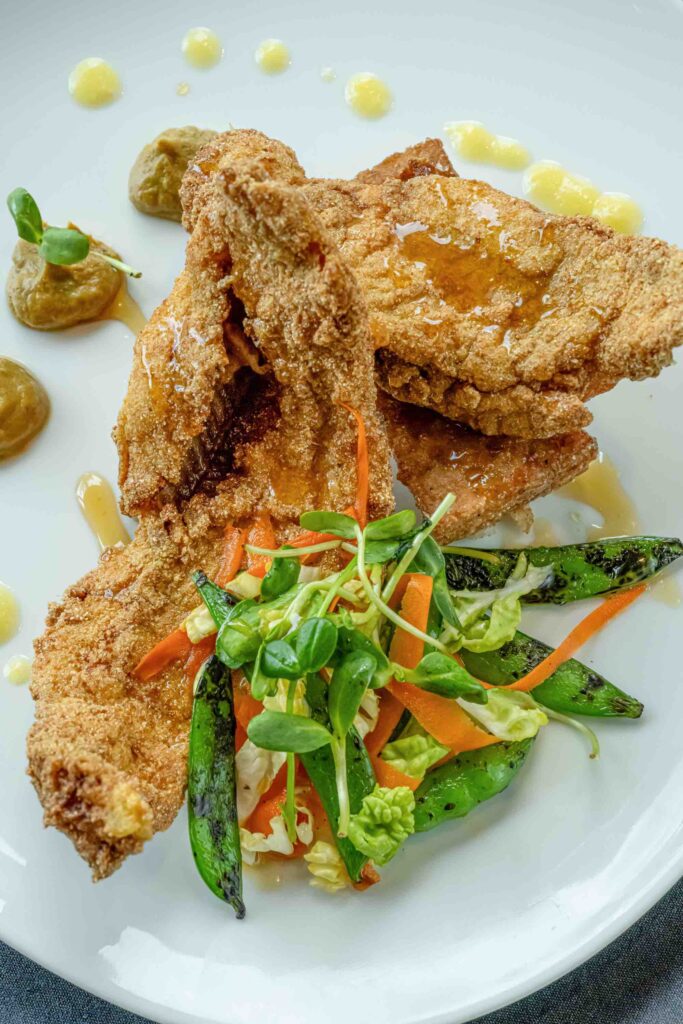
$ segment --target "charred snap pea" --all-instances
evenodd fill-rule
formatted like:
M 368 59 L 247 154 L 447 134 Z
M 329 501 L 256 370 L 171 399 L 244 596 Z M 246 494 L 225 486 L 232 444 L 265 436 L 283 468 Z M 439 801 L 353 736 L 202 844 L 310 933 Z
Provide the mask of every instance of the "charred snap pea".
M 237 602 L 233 596 L 209 579 L 203 571 L 195 571 L 192 576 L 193 581 L 217 626 L 219 629 L 227 617 L 230 610 Z
M 542 547 L 523 549 L 531 566 L 551 566 L 553 571 L 541 587 L 526 594 L 522 599 L 525 603 L 549 603 L 562 604 L 611 592 L 643 582 L 683 555 L 683 543 L 675 538 L 638 536 L 607 539 L 581 544 L 553 547 Z M 455 590 L 490 590 L 502 587 L 515 567 L 520 554 L 520 550 L 494 549 L 470 556 L 464 547 L 456 551 L 446 549 L 446 570 L 449 587 Z
M 424 832 L 436 827 L 445 821 L 465 816 L 479 804 L 503 791 L 510 783 L 524 763 L 533 743 L 533 738 L 517 742 L 501 743 L 477 750 L 461 753 L 441 766 L 429 772 L 415 792 L 415 832 Z
M 360 881 L 361 872 L 368 858 L 357 850 L 348 838 L 338 838 L 337 833 L 339 818 L 339 803 L 335 775 L 335 765 L 331 747 L 327 745 L 299 756 L 303 765 L 319 796 L 330 823 L 335 840 L 350 877 L 354 881 Z M 359 811 L 364 797 L 372 791 L 375 785 L 374 771 L 365 747 L 356 730 L 352 727 L 347 735 L 346 744 L 346 759 L 350 810 L 352 814 Z M 312 718 L 326 727 L 331 728 L 327 707 L 327 684 L 317 675 L 308 675 L 306 681 L 306 695 L 311 711 Z
M 639 718 L 644 708 L 641 702 L 621 690 L 602 676 L 577 660 L 571 659 L 560 666 L 548 679 L 533 690 L 534 698 L 550 709 L 567 714 L 578 714 L 599 717 L 616 717 Z M 518 631 L 512 641 L 495 651 L 477 654 L 463 650 L 460 654 L 468 671 L 477 678 L 496 685 L 505 685 L 523 677 L 552 652 L 551 647 Z
M 189 833 L 192 851 L 199 874 L 214 894 L 231 905 L 240 919 L 246 915 L 242 894 L 242 862 L 236 800 L 235 737 L 235 721 L 230 671 L 213 655 L 204 665 L 199 678 L 194 701 L 189 743 L 188 786 Z

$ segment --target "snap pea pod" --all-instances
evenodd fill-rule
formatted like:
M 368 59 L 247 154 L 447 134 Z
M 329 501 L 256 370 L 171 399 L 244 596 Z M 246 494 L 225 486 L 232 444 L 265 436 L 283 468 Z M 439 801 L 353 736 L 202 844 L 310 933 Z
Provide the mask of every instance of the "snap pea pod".
M 510 783 L 524 763 L 533 743 L 533 738 L 517 742 L 504 742 L 477 750 L 461 753 L 449 761 L 429 772 L 415 792 L 415 832 L 424 832 L 436 827 L 445 821 L 465 816 L 479 804 L 503 791 Z
M 531 566 L 552 566 L 552 574 L 540 587 L 526 594 L 522 599 L 525 603 L 549 603 L 562 604 L 613 592 L 645 581 L 683 554 L 683 544 L 676 538 L 639 536 L 607 539 L 581 544 L 552 547 L 540 547 L 523 549 Z M 464 548 L 458 548 L 456 552 L 445 550 L 448 586 L 455 590 L 490 590 L 502 587 L 517 564 L 520 550 L 498 549 L 482 552 L 486 557 L 469 556 Z
M 216 625 L 219 629 L 228 616 L 229 610 L 238 602 L 235 597 L 210 580 L 203 571 L 197 571 L 192 574 L 193 581 L 209 611 Z
M 189 832 L 192 851 L 199 874 L 214 894 L 231 905 L 240 919 L 246 915 L 242 894 L 242 862 L 236 800 L 235 737 L 235 721 L 230 671 L 213 655 L 204 665 L 199 678 L 194 701 L 189 740 L 188 787 Z
M 347 838 L 340 838 L 336 835 L 339 817 L 339 806 L 335 776 L 335 768 L 330 745 L 299 755 L 304 767 L 319 796 L 335 837 L 335 841 L 350 877 L 354 881 L 360 880 L 362 870 L 369 858 L 359 852 Z M 351 814 L 359 811 L 364 797 L 373 790 L 376 781 L 371 763 L 365 747 L 356 730 L 352 727 L 347 736 L 347 772 Z M 329 728 L 326 693 L 328 685 L 317 675 L 308 675 L 306 682 L 306 696 L 314 719 Z
M 642 703 L 620 689 L 601 675 L 574 658 L 564 663 L 546 680 L 533 690 L 534 698 L 550 709 L 567 714 L 578 714 L 599 717 L 616 717 L 639 718 L 643 710 Z M 553 648 L 519 631 L 512 640 L 497 650 L 485 653 L 460 652 L 465 668 L 477 678 L 496 685 L 506 685 L 524 676 L 551 653 Z

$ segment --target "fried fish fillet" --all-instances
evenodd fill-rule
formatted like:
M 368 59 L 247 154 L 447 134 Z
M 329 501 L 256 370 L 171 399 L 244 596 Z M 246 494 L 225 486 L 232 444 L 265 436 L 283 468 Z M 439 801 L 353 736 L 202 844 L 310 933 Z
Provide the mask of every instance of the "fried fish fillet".
M 672 350 L 683 341 L 683 252 L 656 239 L 620 236 L 590 218 L 551 216 L 484 183 L 438 172 L 402 178 L 376 171 L 355 181 L 313 180 L 300 183 L 301 190 L 320 217 L 358 281 L 368 307 L 380 385 L 398 399 L 432 408 L 483 433 L 545 438 L 586 426 L 592 418 L 584 403 L 625 378 L 636 380 L 655 375 L 672 360 Z M 285 146 L 277 159 L 273 142 L 256 133 L 233 131 L 216 136 L 183 184 L 184 224 L 192 231 L 208 181 L 232 165 L 233 151 L 258 153 L 266 146 L 272 174 L 289 173 L 289 182 L 300 182 L 301 168 Z
M 341 509 L 353 501 L 356 486 L 355 423 L 339 403 L 345 401 L 363 413 L 370 442 L 371 515 L 384 515 L 393 505 L 387 443 L 375 402 L 372 357 L 365 308 L 354 281 L 301 193 L 281 181 L 259 180 L 259 169 L 239 166 L 218 182 L 189 242 L 186 268 L 169 297 L 137 339 L 129 390 L 117 430 L 127 508 L 141 511 L 139 530 L 128 548 L 107 550 L 98 565 L 51 607 L 43 636 L 37 642 L 32 688 L 37 716 L 28 738 L 29 772 L 45 811 L 45 822 L 67 833 L 97 879 L 108 875 L 158 831 L 168 828 L 181 804 L 185 786 L 191 683 L 177 664 L 145 684 L 132 675 L 139 659 L 198 603 L 189 576 L 197 567 L 216 574 L 226 525 L 247 523 L 256 510 L 272 513 L 280 539 L 288 534 L 301 511 L 321 503 Z
M 476 433 L 429 410 L 398 402 L 387 395 L 381 403 L 396 464 L 398 478 L 411 492 L 419 509 L 428 515 L 450 491 L 456 495 L 456 503 L 435 529 L 435 538 L 445 543 L 466 537 L 494 524 L 505 514 L 515 513 L 529 502 L 550 492 L 566 483 L 585 470 L 597 454 L 597 444 L 585 431 L 579 431 L 547 439 L 490 438 Z

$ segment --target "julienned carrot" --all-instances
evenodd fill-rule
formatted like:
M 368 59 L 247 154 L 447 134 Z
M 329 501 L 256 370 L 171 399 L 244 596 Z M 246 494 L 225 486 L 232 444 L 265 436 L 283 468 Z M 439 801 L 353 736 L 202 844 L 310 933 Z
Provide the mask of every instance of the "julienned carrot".
M 403 704 L 392 695 L 390 691 L 384 688 L 379 695 L 380 707 L 379 716 L 375 728 L 366 738 L 365 742 L 366 748 L 371 757 L 378 755 L 382 748 L 386 745 L 399 722 L 404 710 Z
M 356 516 L 361 527 L 365 527 L 367 523 L 369 492 L 369 461 L 366 429 L 364 421 L 360 413 L 353 407 L 345 403 L 339 403 L 355 418 L 357 425 L 357 468 L 356 499 L 355 504 Z
M 184 671 L 185 675 L 189 682 L 194 682 L 195 677 L 204 661 L 214 652 L 216 641 L 216 633 L 204 638 L 197 643 L 193 645 L 185 664 Z
M 393 788 L 404 786 L 414 790 L 419 786 L 421 780 L 409 776 L 397 769 L 389 762 L 384 760 L 378 756 L 372 756 L 371 759 L 377 782 L 381 787 Z
M 225 530 L 224 548 L 220 566 L 215 577 L 215 582 L 220 586 L 224 586 L 234 578 L 240 570 L 246 537 L 246 531 L 230 525 Z
M 408 709 L 422 726 L 439 742 L 457 751 L 476 749 L 498 742 L 497 738 L 478 727 L 461 707 L 453 700 L 425 691 L 414 685 L 392 681 L 388 687 L 390 693 Z M 419 574 L 407 574 L 409 577 L 401 606 L 401 616 L 421 630 L 426 631 L 433 586 L 432 578 Z M 390 649 L 390 659 L 408 668 L 415 668 L 423 655 L 424 642 L 397 627 Z
M 614 617 L 624 610 L 638 598 L 647 589 L 644 584 L 619 593 L 606 599 L 576 626 L 556 649 L 525 676 L 501 689 L 529 691 L 549 678 L 559 666 L 571 658 L 577 650 Z M 489 689 L 489 684 L 483 683 Z
M 401 616 L 409 623 L 424 632 L 427 628 L 433 585 L 432 577 L 422 574 L 411 573 L 404 576 L 396 589 L 400 589 L 404 578 L 406 580 L 401 607 Z M 391 660 L 408 669 L 414 669 L 422 658 L 424 651 L 424 642 L 410 633 L 397 627 L 392 639 L 389 654 Z
M 276 540 L 270 515 L 265 512 L 259 514 L 255 519 L 248 532 L 248 543 L 258 547 L 272 549 L 276 548 Z M 249 572 L 253 575 L 263 576 L 269 567 L 270 561 L 266 556 L 248 554 L 248 561 Z
M 243 688 L 235 678 L 235 673 L 233 673 L 233 688 L 235 716 L 237 720 L 242 726 L 246 730 L 251 719 L 260 714 L 263 710 L 262 704 L 253 697 L 248 689 Z
M 141 681 L 147 681 L 151 679 L 171 663 L 187 655 L 191 649 L 192 644 L 185 630 L 178 628 L 159 641 L 139 662 L 132 673 Z

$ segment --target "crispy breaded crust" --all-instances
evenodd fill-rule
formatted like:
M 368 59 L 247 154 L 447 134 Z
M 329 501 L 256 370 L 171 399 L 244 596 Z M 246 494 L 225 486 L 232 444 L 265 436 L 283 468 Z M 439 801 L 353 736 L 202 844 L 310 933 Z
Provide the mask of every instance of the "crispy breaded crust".
M 364 414 L 370 451 L 371 515 L 383 515 L 393 507 L 388 449 L 383 423 L 376 410 L 372 352 L 365 310 L 354 281 L 300 192 L 282 182 L 258 181 L 259 168 L 243 166 L 213 183 L 189 244 L 186 269 L 169 298 L 138 339 L 130 388 L 117 429 L 127 507 L 143 509 L 139 528 L 129 548 L 107 551 L 99 564 L 51 608 L 43 636 L 37 641 L 32 686 L 37 717 L 28 739 L 29 771 L 45 811 L 45 822 L 67 833 L 98 879 L 108 875 L 158 831 L 169 827 L 182 802 L 186 778 L 187 735 L 193 694 L 180 664 L 144 684 L 132 674 L 141 657 L 182 621 L 199 600 L 189 577 L 195 568 L 216 574 L 228 522 L 245 525 L 258 510 L 272 513 L 280 540 L 293 530 L 301 511 L 322 505 L 343 509 L 356 495 L 356 424 L 338 402 L 345 401 Z M 168 313 L 183 321 L 170 345 L 167 327 Z M 243 323 L 222 322 L 237 307 L 244 310 Z M 192 359 L 200 360 L 196 380 L 191 380 Z
M 360 172 L 355 176 L 356 181 L 376 184 L 388 180 L 397 180 L 405 181 L 415 177 L 430 175 L 437 175 L 457 177 L 457 173 L 453 167 L 441 141 L 437 139 L 429 138 L 401 151 L 390 155 L 372 168 Z
M 656 239 L 620 236 L 590 218 L 553 217 L 484 183 L 439 173 L 418 173 L 429 168 L 429 159 L 398 154 L 353 181 L 311 180 L 299 185 L 357 278 L 369 310 L 370 326 L 378 356 L 380 382 L 397 397 L 434 408 L 485 433 L 544 438 L 586 425 L 591 418 L 583 403 L 626 378 L 636 380 L 655 375 L 672 360 L 672 350 L 683 341 L 683 252 Z M 234 154 L 268 152 L 268 174 L 300 184 L 298 164 L 293 168 L 291 151 L 256 133 L 230 132 L 213 141 L 206 179 L 231 165 Z M 193 217 L 201 206 L 202 184 L 193 184 Z
M 580 431 L 545 440 L 537 439 L 488 438 L 447 420 L 429 410 L 414 407 L 386 398 L 382 404 L 399 479 L 412 493 L 418 506 L 426 515 L 430 514 L 448 492 L 455 493 L 456 503 L 434 531 L 438 541 L 447 542 L 463 538 L 495 523 L 505 514 L 515 512 L 531 501 L 548 493 L 582 473 L 597 455 L 597 444 L 587 433 Z

